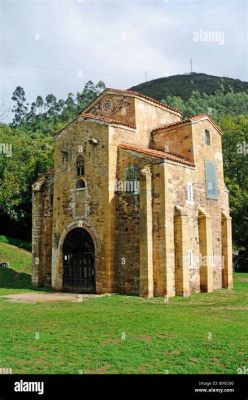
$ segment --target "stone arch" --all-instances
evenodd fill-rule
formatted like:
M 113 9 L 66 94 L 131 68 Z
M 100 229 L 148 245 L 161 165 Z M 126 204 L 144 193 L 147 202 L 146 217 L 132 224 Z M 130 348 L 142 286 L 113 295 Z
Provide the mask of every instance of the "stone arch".
M 98 286 L 99 288 L 99 278 L 98 278 L 100 267 L 100 261 L 101 247 L 100 242 L 96 234 L 92 228 L 88 224 L 81 220 L 73 222 L 66 227 L 64 229 L 60 237 L 57 249 L 53 248 L 52 274 L 52 285 L 53 289 L 58 290 L 62 290 L 63 286 L 63 244 L 65 239 L 69 232 L 76 228 L 81 228 L 87 231 L 91 237 L 93 241 L 95 249 L 95 271 L 96 289 L 96 293 L 99 293 Z
M 76 184 L 76 190 L 85 189 L 86 187 L 86 183 L 85 179 L 81 178 L 79 179 L 77 179 Z
M 75 228 L 69 231 L 64 240 L 62 249 L 63 255 L 63 290 L 82 293 L 95 293 L 95 246 L 92 238 L 88 231 L 80 227 L 81 228 Z

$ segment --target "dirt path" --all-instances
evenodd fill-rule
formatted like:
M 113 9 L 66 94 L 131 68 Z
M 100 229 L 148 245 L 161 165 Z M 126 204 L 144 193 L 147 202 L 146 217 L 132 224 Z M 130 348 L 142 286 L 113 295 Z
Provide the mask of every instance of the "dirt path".
M 107 296 L 106 295 L 84 294 L 62 293 L 25 293 L 23 294 L 19 294 L 0 296 L 1 298 L 5 298 L 12 302 L 36 303 L 51 302 L 82 302 L 87 299 L 103 296 Z

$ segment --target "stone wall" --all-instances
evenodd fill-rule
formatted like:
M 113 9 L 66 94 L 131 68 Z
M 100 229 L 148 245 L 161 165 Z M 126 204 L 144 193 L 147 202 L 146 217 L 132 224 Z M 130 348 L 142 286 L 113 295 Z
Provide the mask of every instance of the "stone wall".
M 142 147 L 151 147 L 151 131 L 156 128 L 174 122 L 180 121 L 180 114 L 166 109 L 160 106 L 155 106 L 141 99 L 136 98 L 135 101 L 136 121 L 137 131 L 140 140 L 139 145 Z
M 136 125 L 135 110 L 135 98 L 121 95 L 117 95 L 109 93 L 102 97 L 100 101 L 98 101 L 93 105 L 87 109 L 87 113 L 105 117 L 109 118 L 135 126 Z
M 192 131 L 192 124 L 186 125 L 178 125 L 169 129 L 168 128 L 163 130 L 155 131 L 152 134 L 152 139 L 151 143 L 152 147 L 160 150 L 170 152 L 174 154 L 177 154 L 181 156 L 190 161 L 194 161 L 194 155 L 193 153 L 194 149 Z
M 32 262 L 33 266 L 32 282 L 34 286 L 41 286 L 50 287 L 51 283 L 51 276 L 52 236 L 53 206 L 53 170 L 49 171 L 34 183 L 33 188 L 32 213 L 33 217 L 32 232 L 32 254 L 33 258 Z
M 132 125 L 136 125 L 136 129 L 111 122 L 88 120 L 81 116 L 57 135 L 55 139 L 54 172 L 49 172 L 36 181 L 33 188 L 33 285 L 38 286 L 50 286 L 61 291 L 63 284 L 63 270 L 62 247 L 67 234 L 72 229 L 79 227 L 86 229 L 92 237 L 95 247 L 96 293 L 115 292 L 135 294 L 146 296 L 169 296 L 180 295 L 232 286 L 231 256 L 231 224 L 229 214 L 228 194 L 224 182 L 220 132 L 207 120 L 201 120 L 196 123 L 174 127 L 151 133 L 154 128 L 180 120 L 179 114 L 145 100 L 123 95 L 108 93 L 90 107 L 87 112 L 117 120 Z M 170 151 L 192 161 L 195 167 L 118 148 L 121 143 Z M 219 195 L 217 199 L 206 199 L 205 159 L 216 163 Z M 116 181 L 125 182 L 127 167 L 138 166 L 140 186 L 138 193 L 132 194 L 116 189 Z M 76 163 L 79 156 L 84 158 L 84 174 L 81 178 L 77 176 Z M 193 201 L 187 201 L 188 183 L 193 184 Z M 210 133 L 210 145 L 205 144 L 204 133 L 206 128 Z M 84 179 L 85 188 L 76 187 L 78 179 Z M 220 261 L 224 255 L 224 269 L 217 266 L 215 260 Z M 203 265 L 201 255 L 207 257 L 207 263 Z M 95 139 L 95 145 L 90 139 Z
M 62 277 L 63 271 L 62 250 L 63 242 L 68 232 L 75 227 L 81 226 L 88 230 L 95 244 L 96 260 L 96 289 L 98 293 L 111 290 L 110 285 L 110 269 L 108 253 L 109 250 L 107 238 L 109 234 L 109 171 L 108 148 L 108 126 L 100 123 L 96 123 L 79 119 L 60 134 L 56 139 L 54 161 L 54 198 L 53 231 L 53 249 L 52 284 L 55 289 L 62 289 Z M 76 165 L 77 157 L 84 155 L 84 174 L 83 178 L 86 186 L 82 193 L 76 189 L 77 176 Z M 99 143 L 95 145 L 88 141 L 93 138 Z M 84 202 L 84 204 L 79 205 L 79 201 Z

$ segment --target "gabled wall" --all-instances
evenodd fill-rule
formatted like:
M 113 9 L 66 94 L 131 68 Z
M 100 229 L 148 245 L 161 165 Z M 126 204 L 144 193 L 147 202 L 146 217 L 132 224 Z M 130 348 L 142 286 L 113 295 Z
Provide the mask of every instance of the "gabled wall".
M 180 120 L 180 114 L 172 110 L 167 109 L 162 105 L 150 102 L 148 100 L 132 96 L 130 94 L 122 95 L 111 93 L 107 93 L 95 101 L 93 105 L 86 108 L 85 112 L 88 113 L 113 119 L 136 127 L 140 142 L 138 143 L 143 147 L 148 147 L 150 143 L 150 139 L 151 131 L 156 128 L 165 124 L 178 121 Z M 109 110 L 105 109 L 107 103 L 109 106 Z
M 169 123 L 180 121 L 180 116 L 174 112 L 166 109 L 158 105 L 149 103 L 149 102 L 142 99 L 136 98 L 135 101 L 136 122 L 137 132 L 140 136 L 140 147 L 149 147 L 151 143 L 151 132 L 152 130 Z
M 109 118 L 135 126 L 136 121 L 135 118 L 135 100 L 133 97 L 113 94 L 110 93 L 105 95 L 96 102 L 93 106 L 89 108 L 86 112 L 92 114 Z M 108 111 L 104 109 L 104 108 L 106 104 L 111 105 Z
M 190 161 L 194 162 L 194 151 L 192 131 L 192 127 L 191 123 L 186 125 L 180 125 L 169 128 L 163 130 L 156 131 L 152 133 L 152 139 L 151 144 L 153 148 L 163 151 L 171 152 L 172 153 L 177 154 L 189 160 Z

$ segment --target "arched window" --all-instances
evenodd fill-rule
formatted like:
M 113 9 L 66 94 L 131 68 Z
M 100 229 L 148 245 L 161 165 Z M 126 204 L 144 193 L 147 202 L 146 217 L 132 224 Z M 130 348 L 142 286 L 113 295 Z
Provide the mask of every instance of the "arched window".
M 205 143 L 206 145 L 210 145 L 210 132 L 207 130 L 205 130 Z
M 79 157 L 76 162 L 77 176 L 83 176 L 84 174 L 84 161 L 83 157 Z
M 85 181 L 84 179 L 78 179 L 76 183 L 76 189 L 85 189 L 86 186 Z

